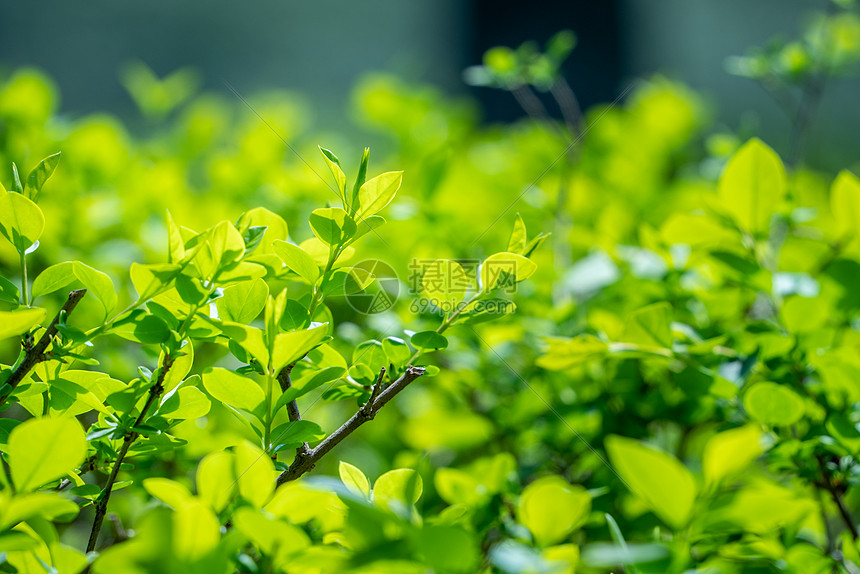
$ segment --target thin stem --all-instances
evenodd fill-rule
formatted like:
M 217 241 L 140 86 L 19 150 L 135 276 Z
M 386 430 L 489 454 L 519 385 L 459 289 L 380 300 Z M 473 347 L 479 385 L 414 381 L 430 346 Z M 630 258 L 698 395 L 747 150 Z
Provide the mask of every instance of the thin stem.
M 270 444 L 271 436 L 271 429 L 273 417 L 272 409 L 273 387 L 273 377 L 271 373 L 271 364 L 267 370 L 266 379 L 266 408 L 264 426 L 264 435 L 263 439 L 266 451 L 270 449 L 272 445 Z
M 822 486 L 830 493 L 831 497 L 837 508 L 843 521 L 848 528 L 854 541 L 858 540 L 858 531 L 850 514 L 844 503 L 840 494 L 837 488 L 832 482 L 824 461 L 820 455 L 817 458 L 821 471 L 822 479 Z
M 373 403 L 360 408 L 352 417 L 314 448 L 309 450 L 305 455 L 295 459 L 288 469 L 281 473 L 277 480 L 278 486 L 294 480 L 311 470 L 319 460 L 364 423 L 373 419 L 380 409 L 411 383 L 426 372 L 424 368 L 409 366 L 401 376 L 380 393 Z
M 551 87 L 551 92 L 557 103 L 564 119 L 574 138 L 578 136 L 581 130 L 582 118 L 582 111 L 575 93 L 567 82 L 564 77 L 560 77 Z
M 442 334 L 452 325 L 454 321 L 459 315 L 482 295 L 484 294 L 483 288 L 477 292 L 467 301 L 463 304 L 457 307 L 455 311 L 444 320 L 436 330 L 437 333 Z M 418 348 L 409 361 L 410 364 L 415 362 L 423 353 L 423 349 Z
M 31 303 L 29 293 L 28 277 L 28 273 L 26 259 L 26 251 L 22 251 L 20 254 L 20 260 L 22 271 L 22 289 L 23 301 L 25 306 L 29 307 Z
M 138 431 L 128 430 L 123 438 L 123 442 L 101 494 L 96 503 L 96 512 L 86 552 L 94 551 L 107 510 L 108 503 L 120 468 L 130 448 L 139 436 Z M 163 384 L 167 373 L 172 366 L 174 358 L 171 354 L 167 354 L 164 359 L 155 383 L 150 389 L 147 400 L 132 428 L 133 429 L 139 426 L 145 421 L 150 409 L 158 400 L 164 392 Z
M 86 288 L 70 292 L 67 300 L 50 324 L 44 334 L 34 346 L 25 345 L 26 350 L 24 358 L 15 368 L 3 386 L 9 387 L 0 397 L 0 406 L 4 405 L 7 400 L 21 381 L 25 379 L 35 365 L 47 359 L 45 352 L 58 332 L 57 326 L 63 314 L 69 316 L 86 293 Z

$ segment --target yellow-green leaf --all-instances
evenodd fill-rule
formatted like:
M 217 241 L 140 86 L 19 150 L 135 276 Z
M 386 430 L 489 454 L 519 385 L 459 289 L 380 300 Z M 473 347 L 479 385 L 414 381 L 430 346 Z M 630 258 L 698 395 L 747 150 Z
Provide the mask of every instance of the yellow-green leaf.
M 692 475 L 686 467 L 674 457 L 668 454 L 651 448 L 631 439 L 615 435 L 611 435 L 606 438 L 605 445 L 610 461 L 614 468 L 624 480 L 633 493 L 640 497 L 655 514 L 673 528 L 681 528 L 686 525 L 690 518 L 697 492 L 695 482 Z
M 703 457 L 703 469 L 706 482 L 710 485 L 717 485 L 725 479 L 739 474 L 757 457 L 763 452 L 761 441 L 762 433 L 760 428 L 756 425 L 747 425 L 741 427 L 721 432 L 710 438 L 705 446 Z
M 777 212 L 786 192 L 786 174 L 782 161 L 776 153 L 759 139 L 753 138 L 739 149 L 729 161 L 719 181 L 718 188 L 718 195 L 723 211 L 729 215 L 741 229 L 753 234 L 763 234 L 768 230 L 771 217 Z
M 591 497 L 585 489 L 577 485 L 572 485 L 559 476 L 548 476 L 537 480 L 526 487 L 521 496 L 517 508 L 518 520 L 531 531 L 537 543 L 541 546 L 551 545 L 563 540 L 570 532 L 583 525 L 591 509 Z
M 395 172 L 386 172 L 367 181 L 361 186 L 358 192 L 359 205 L 355 215 L 359 220 L 377 213 L 385 207 L 392 201 L 400 187 L 402 182 L 402 171 Z
M 86 440 L 83 430 L 76 419 L 64 418 L 34 418 L 18 425 L 10 432 L 7 450 L 12 479 L 19 492 L 31 491 L 76 469 L 82 461 L 86 453 Z
M 533 275 L 537 269 L 537 265 L 529 259 L 519 254 L 508 252 L 500 252 L 488 257 L 480 266 L 480 277 L 483 290 L 487 292 L 500 286 L 511 288 L 514 283 L 522 281 Z
M 41 235 L 45 225 L 45 219 L 41 210 L 33 201 L 18 193 L 10 191 L 4 193 L 0 191 L 0 232 L 9 240 L 19 253 L 23 253 L 37 241 Z
M 0 311 L 0 340 L 20 335 L 26 332 L 46 318 L 46 311 L 41 308 L 23 308 L 11 311 Z
M 360 469 L 343 461 L 339 461 L 339 475 L 344 484 L 351 492 L 364 497 L 369 497 L 370 491 L 370 485 L 368 479 Z

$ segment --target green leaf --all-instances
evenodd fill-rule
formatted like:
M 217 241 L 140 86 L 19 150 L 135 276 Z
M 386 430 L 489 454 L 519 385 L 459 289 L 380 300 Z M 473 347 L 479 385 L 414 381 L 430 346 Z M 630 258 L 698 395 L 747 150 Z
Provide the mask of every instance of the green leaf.
M 299 446 L 303 443 L 319 440 L 325 436 L 325 434 L 317 423 L 306 420 L 287 421 L 271 431 L 272 451 L 277 452 L 286 448 L 294 448 Z
M 168 234 L 168 263 L 176 263 L 181 261 L 185 258 L 186 254 L 181 232 L 178 226 L 175 222 L 169 210 L 166 210 L 166 222 Z
M 0 311 L 0 340 L 20 335 L 28 331 L 34 326 L 38 324 L 44 320 L 46 316 L 46 310 L 39 308 L 23 308 L 12 311 Z
M 349 202 L 348 192 L 347 189 L 346 176 L 341 168 L 339 159 L 330 150 L 318 146 L 321 153 L 335 181 L 336 190 L 342 201 L 345 209 Z
M 45 158 L 29 173 L 24 190 L 26 196 L 33 200 L 34 202 L 38 200 L 39 193 L 47 180 L 51 177 L 59 162 L 61 152 L 58 152 Z
M 85 435 L 79 423 L 74 418 L 33 418 L 15 427 L 9 435 L 9 443 L 7 451 L 12 479 L 18 491 L 25 492 L 33 490 L 66 474 L 75 470 L 83 461 L 87 448 Z
M 747 425 L 719 433 L 710 438 L 705 446 L 703 456 L 703 469 L 706 482 L 710 485 L 716 485 L 728 478 L 738 475 L 764 451 L 761 444 L 762 433 L 760 428 L 756 425 Z
M 506 251 L 518 254 L 522 254 L 525 251 L 527 239 L 527 233 L 524 221 L 518 212 L 517 215 L 512 233 L 510 237 Z
M 203 373 L 203 384 L 206 390 L 213 398 L 233 407 L 252 412 L 265 402 L 265 395 L 262 389 L 255 382 L 232 371 L 221 368 L 212 368 Z
M 786 173 L 782 162 L 777 154 L 759 139 L 753 138 L 739 149 L 729 161 L 719 181 L 718 188 L 718 197 L 724 212 L 731 216 L 740 228 L 754 235 L 765 234 L 768 230 L 771 217 L 776 213 L 786 193 Z
M 4 529 L 23 521 L 38 518 L 51 521 L 67 522 L 77 516 L 79 510 L 77 504 L 57 493 L 51 492 L 34 492 L 36 493 L 23 494 L 19 493 L 0 509 L 0 529 Z
M 175 264 L 162 264 L 144 265 L 136 263 L 132 263 L 130 267 L 130 277 L 133 285 L 139 296 L 140 300 L 147 300 L 169 289 L 175 278 L 179 275 L 182 270 L 182 266 Z
M 507 252 L 501 252 L 490 256 L 480 266 L 481 285 L 484 292 L 488 292 L 500 286 L 511 287 L 517 282 L 523 281 L 532 275 L 537 270 L 537 266 L 534 262 L 519 254 Z
M 697 491 L 693 477 L 686 467 L 671 455 L 655 450 L 632 439 L 610 434 L 605 441 L 606 451 L 613 466 L 634 494 L 640 497 L 656 515 L 672 527 L 679 529 L 686 525 L 690 518 Z
M 275 252 L 286 265 L 290 269 L 311 285 L 315 285 L 320 273 L 319 267 L 313 259 L 301 247 L 285 241 L 275 241 L 273 246 Z
M 400 187 L 402 182 L 402 171 L 384 173 L 365 182 L 358 190 L 358 200 L 359 204 L 356 213 L 356 218 L 359 220 L 376 214 L 384 208 L 392 201 Z
M 531 531 L 539 546 L 549 546 L 562 540 L 571 532 L 584 524 L 591 510 L 591 498 L 586 490 L 580 486 L 570 484 L 559 476 L 547 476 L 534 481 L 524 489 L 517 507 L 518 520 Z
M 604 569 L 622 566 L 631 567 L 635 565 L 643 565 L 665 559 L 670 555 L 669 549 L 664 545 L 656 544 L 630 544 L 622 545 L 603 543 L 592 543 L 584 547 L 582 554 L 582 560 L 586 565 L 597 568 Z
M 212 324 L 218 327 L 230 340 L 235 342 L 256 359 L 263 368 L 268 367 L 270 354 L 264 333 L 261 329 L 247 326 L 239 323 L 227 322 L 218 323 L 212 320 Z
M 156 344 L 166 342 L 169 336 L 170 330 L 168 326 L 163 320 L 158 317 L 140 309 L 136 309 L 120 320 L 114 323 L 110 332 L 129 340 L 147 344 Z
M 356 223 L 342 208 L 321 208 L 313 211 L 309 218 L 310 225 L 315 235 L 325 244 L 331 246 L 338 245 L 344 242 L 353 236 L 356 232 Z
M 238 480 L 239 494 L 246 500 L 257 508 L 261 508 L 266 502 L 274 490 L 276 475 L 272 460 L 268 455 L 259 448 L 246 441 L 238 444 L 234 449 L 235 461 L 235 470 Z
M 143 488 L 151 495 L 174 509 L 178 509 L 194 501 L 193 496 L 187 487 L 173 480 L 159 477 L 145 478 L 142 482 Z
M 181 386 L 164 399 L 157 413 L 157 415 L 172 419 L 195 419 L 206 415 L 209 411 L 211 407 L 211 403 L 207 397 L 198 389 L 192 386 Z
M 647 348 L 657 347 L 671 349 L 673 344 L 673 338 L 671 330 L 672 309 L 670 304 L 666 302 L 660 302 L 638 309 L 630 315 L 624 336 L 623 341 L 631 343 Z
M 11 191 L 0 194 L 0 232 L 9 240 L 19 253 L 23 253 L 37 241 L 43 232 L 45 224 L 45 219 L 41 210 L 34 202 L 23 195 Z
M 261 277 L 253 280 L 240 283 L 224 289 L 222 297 L 216 300 L 216 305 L 221 319 L 225 321 L 247 324 L 257 318 L 264 308 L 270 291 L 266 283 Z
M 198 496 L 212 507 L 216 512 L 220 512 L 228 503 L 236 490 L 233 453 L 223 451 L 209 454 L 202 459 L 197 468 L 196 481 Z
M 487 489 L 471 474 L 455 468 L 439 468 L 434 475 L 434 483 L 439 496 L 446 502 L 450 504 L 463 505 L 467 507 L 475 506 L 483 502 L 487 496 Z
M 0 302 L 18 304 L 20 300 L 20 293 L 18 287 L 10 281 L 4 277 L 0 276 Z
M 385 473 L 378 478 L 374 484 L 373 491 L 373 500 L 378 505 L 391 507 L 392 503 L 409 506 L 417 502 L 423 492 L 423 482 L 421 476 L 413 469 L 397 469 Z
M 412 354 L 408 346 L 404 340 L 396 337 L 388 337 L 382 340 L 383 350 L 389 363 L 399 367 L 405 366 L 409 360 Z
M 366 147 L 363 150 L 355 181 L 353 185 L 351 203 L 347 208 L 351 215 L 355 213 L 359 206 L 359 191 L 361 187 L 366 181 L 366 176 L 369 163 L 369 158 L 370 148 Z
M 252 227 L 265 227 L 265 233 L 260 241 L 259 247 L 255 251 L 256 255 L 267 254 L 271 254 L 273 242 L 277 240 L 286 240 L 288 236 L 288 228 L 287 224 L 282 217 L 271 211 L 262 207 L 257 207 L 246 212 L 240 217 L 235 226 L 243 234 L 248 231 Z
M 793 424 L 803 417 L 805 410 L 803 399 L 791 389 L 773 382 L 759 382 L 750 387 L 743 395 L 743 405 L 750 417 L 764 424 L 776 426 L 785 426 Z
M 330 366 L 317 371 L 311 371 L 311 375 L 297 376 L 295 369 L 293 372 L 291 387 L 279 398 L 274 410 L 276 412 L 286 404 L 325 384 L 330 383 L 342 377 L 346 374 L 346 370 L 342 367 L 338 366 Z
M 69 286 L 77 280 L 81 282 L 87 290 L 88 294 L 100 302 L 106 318 L 116 305 L 117 295 L 112 281 L 109 276 L 79 261 L 67 261 L 47 268 L 33 281 L 32 292 L 33 299 Z
M 345 486 L 352 492 L 367 499 L 370 495 L 370 484 L 364 473 L 359 468 L 340 460 L 338 469 L 339 475 Z
M 430 301 L 434 305 L 444 312 L 449 313 L 453 312 L 464 298 L 469 285 L 469 279 L 465 271 L 459 263 L 449 260 L 436 260 L 426 265 L 422 279 L 422 292 Z
M 543 341 L 549 345 L 545 354 L 539 357 L 536 362 L 538 366 L 551 370 L 563 370 L 575 367 L 587 361 L 604 356 L 608 349 L 607 344 L 593 335 L 585 334 L 571 338 L 563 337 L 545 337 Z
M 300 359 L 312 349 L 321 343 L 328 336 L 328 324 L 326 323 L 310 329 L 279 334 L 276 336 L 272 355 L 272 364 L 273 372 L 277 373 L 283 367 Z
M 851 172 L 843 170 L 836 177 L 831 187 L 830 203 L 832 212 L 836 222 L 836 232 L 840 238 L 855 237 L 860 229 L 860 180 Z
M 426 350 L 437 350 L 447 348 L 448 342 L 444 336 L 434 331 L 423 331 L 413 334 L 410 340 L 414 347 Z

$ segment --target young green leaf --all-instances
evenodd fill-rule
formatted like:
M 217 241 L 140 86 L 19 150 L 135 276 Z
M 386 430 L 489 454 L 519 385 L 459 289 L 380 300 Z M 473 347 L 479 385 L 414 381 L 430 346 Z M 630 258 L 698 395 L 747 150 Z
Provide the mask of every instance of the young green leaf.
M 356 218 L 360 220 L 376 214 L 388 205 L 394 198 L 401 185 L 403 172 L 399 171 L 397 172 L 387 172 L 373 178 L 365 182 L 358 191 L 358 200 L 359 204 L 356 213 Z
M 686 525 L 690 518 L 697 491 L 692 474 L 675 458 L 668 454 L 655 450 L 632 439 L 610 434 L 606 439 L 605 443 L 610 462 L 632 491 L 644 501 L 653 512 L 673 528 L 681 528 Z
M 11 311 L 0 311 L 0 340 L 21 335 L 44 320 L 46 316 L 46 311 L 41 308 L 23 308 Z
M 330 151 L 320 146 L 318 146 L 321 153 L 335 181 L 336 189 L 338 194 L 341 198 L 345 210 L 349 204 L 349 200 L 347 188 L 346 177 L 340 165 L 339 159 Z
M 517 507 L 517 514 L 520 522 L 530 530 L 539 546 L 548 546 L 561 541 L 571 532 L 584 524 L 591 510 L 591 498 L 586 490 L 580 486 L 570 484 L 559 476 L 547 476 L 534 481 L 524 489 Z
M 526 247 L 527 235 L 525 224 L 521 216 L 518 212 L 514 227 L 510 237 L 506 251 L 522 255 Z
M 427 265 L 421 283 L 424 296 L 434 305 L 446 313 L 454 311 L 465 296 L 469 283 L 469 279 L 461 265 L 455 261 L 447 260 L 437 260 Z
M 310 329 L 278 334 L 275 340 L 272 355 L 272 366 L 275 373 L 285 366 L 298 360 L 323 341 L 328 336 L 328 324 L 323 324 Z
M 85 435 L 77 419 L 64 418 L 39 418 L 31 419 L 15 427 L 10 434 L 7 452 L 12 479 L 18 492 L 29 492 L 72 471 L 83 461 L 87 449 Z
M 370 484 L 367 478 L 361 470 L 354 466 L 343 461 L 340 461 L 338 471 L 341 479 L 346 487 L 352 492 L 363 497 L 368 498 L 370 494 Z
M 105 318 L 115 308 L 117 300 L 117 295 L 112 281 L 109 276 L 102 272 L 98 271 L 79 261 L 67 261 L 47 268 L 33 281 L 32 294 L 34 298 L 53 292 L 66 287 L 77 280 L 83 284 L 91 295 L 101 303 Z
M 265 395 L 262 389 L 255 382 L 232 371 L 221 368 L 213 368 L 203 373 L 203 385 L 207 392 L 214 398 L 228 405 L 248 411 L 253 412 L 257 407 L 265 402 Z
M 749 424 L 745 426 L 721 432 L 710 438 L 705 446 L 703 456 L 703 469 L 706 482 L 710 485 L 716 485 L 728 478 L 738 475 L 756 458 L 764 451 L 761 444 L 762 430 L 756 425 Z
M 256 319 L 263 310 L 269 293 L 268 286 L 263 279 L 258 278 L 253 280 L 240 283 L 224 289 L 222 297 L 215 301 L 220 318 L 225 321 L 247 324 Z
M 448 341 L 444 336 L 434 331 L 424 331 L 413 334 L 410 341 L 414 347 L 426 350 L 436 350 L 448 348 Z
M 38 197 L 46 181 L 51 177 L 59 162 L 61 152 L 58 152 L 45 158 L 29 173 L 24 190 L 24 194 L 35 202 L 38 201 Z
M 0 233 L 8 239 L 19 253 L 23 253 L 37 242 L 43 231 L 45 224 L 45 219 L 41 210 L 33 201 L 21 194 L 9 191 L 11 192 L 0 193 Z
M 837 234 L 842 238 L 854 237 L 860 230 L 860 180 L 851 172 L 843 169 L 837 176 L 832 185 L 830 198 L 832 211 L 837 224 Z
M 796 392 L 785 386 L 772 382 L 760 382 L 755 384 L 744 393 L 743 404 L 749 415 L 755 420 L 768 425 L 779 426 L 787 426 L 795 423 L 803 417 L 805 410 L 803 400 Z
M 311 256 L 306 253 L 302 248 L 286 241 L 275 241 L 273 246 L 275 252 L 288 268 L 294 272 L 311 285 L 314 285 L 319 277 L 320 271 L 318 266 Z
M 784 166 L 778 155 L 759 139 L 753 138 L 739 149 L 729 161 L 719 181 L 718 188 L 718 195 L 723 211 L 730 215 L 740 228 L 754 235 L 766 233 L 772 216 L 776 213 L 786 193 L 786 176 Z
M 356 232 L 356 225 L 354 220 L 341 208 L 321 208 L 313 211 L 309 218 L 310 225 L 315 235 L 324 243 L 329 246 L 338 245 L 351 238 Z
M 417 502 L 423 493 L 423 481 L 421 477 L 414 469 L 397 469 L 385 473 L 378 478 L 374 484 L 373 491 L 373 502 L 379 505 L 391 507 L 392 503 L 408 506 Z
M 0 276 L 0 302 L 18 304 L 20 299 L 20 293 L 18 287 L 10 281 L 4 277 Z
M 480 267 L 481 286 L 484 292 L 488 292 L 500 286 L 511 287 L 514 283 L 522 281 L 533 275 L 538 268 L 534 262 L 519 254 L 507 252 L 501 252 L 490 256 L 484 260 Z

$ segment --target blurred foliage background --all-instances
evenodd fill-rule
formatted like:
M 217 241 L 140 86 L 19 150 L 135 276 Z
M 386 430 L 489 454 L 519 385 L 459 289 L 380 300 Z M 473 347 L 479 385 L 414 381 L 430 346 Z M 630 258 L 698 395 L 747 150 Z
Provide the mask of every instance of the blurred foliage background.
M 406 285 L 412 258 L 478 259 L 504 249 L 518 212 L 531 232 L 554 232 L 549 244 L 534 254 L 540 271 L 518 289 L 516 316 L 451 335 L 451 347 L 435 359 L 443 370 L 428 384 L 416 384 L 316 470 L 336 475 L 337 459 L 354 463 L 372 479 L 395 467 L 418 468 L 425 477 L 422 510 L 430 514 L 451 503 L 476 506 L 483 552 L 503 539 L 531 540 L 541 549 L 565 537 L 529 535 L 522 514 L 501 511 L 537 476 L 559 476 L 592 489 L 594 512 L 582 519 L 592 541 L 615 537 L 602 512 L 623 515 L 625 536 L 641 541 L 662 540 L 646 504 L 628 495 L 596 450 L 610 434 L 646 439 L 701 466 L 703 444 L 725 423 L 741 423 L 733 379 L 714 364 L 708 372 L 633 359 L 586 365 L 548 337 L 602 333 L 622 340 L 631 312 L 655 301 L 671 301 L 679 311 L 675 320 L 702 330 L 690 343 L 737 334 L 737 319 L 756 305 L 754 271 L 740 264 L 692 278 L 682 270 L 702 262 L 670 247 L 739 239 L 715 223 L 680 217 L 712 205 L 717 182 L 729 158 L 752 136 L 762 136 L 793 166 L 791 210 L 775 204 L 772 212 L 793 213 L 822 241 L 832 224 L 827 191 L 837 167 L 858 170 L 855 134 L 860 111 L 845 98 L 856 96 L 857 78 L 846 78 L 860 56 L 860 23 L 851 11 L 826 26 L 837 47 L 826 55 L 828 80 L 805 127 L 766 95 L 788 93 L 804 106 L 808 86 L 823 69 L 803 62 L 816 57 L 816 8 L 837 11 L 824 2 L 698 3 L 626 1 L 602 3 L 410 3 L 261 3 L 252 9 L 220 3 L 166 9 L 167 3 L 91 3 L 86 9 L 48 2 L 37 19 L 25 5 L 3 5 L 0 89 L 0 181 L 10 182 L 12 161 L 24 171 L 59 150 L 62 160 L 39 200 L 49 224 L 31 261 L 33 276 L 50 264 L 74 258 L 110 274 L 124 303 L 134 299 L 127 266 L 165 260 L 167 209 L 181 225 L 200 230 L 260 205 L 282 216 L 296 242 L 311 237 L 306 214 L 333 199 L 316 145 L 332 149 L 354 170 L 364 144 L 374 148 L 371 172 L 404 169 L 404 184 L 378 236 L 366 236 L 363 254 L 390 262 Z M 767 571 L 778 555 L 792 572 L 827 571 L 767 539 L 768 521 L 742 525 L 725 536 L 729 558 L 704 544 L 701 553 L 726 572 Z M 214 407 L 208 417 L 179 425 L 187 447 L 134 473 L 190 477 L 200 457 L 248 437 L 226 409 Z M 411 313 L 407 296 L 393 310 L 362 317 L 341 300 L 330 303 L 342 352 L 366 339 L 432 327 L 435 317 Z M 569 572 L 578 561 L 563 550 L 534 555 L 520 546 L 499 547 L 483 566 L 506 572 Z M 531 49 L 484 51 L 536 39 L 540 50 L 558 28 L 571 28 L 579 39 L 572 56 L 549 67 L 520 68 Z M 786 242 L 779 264 L 764 271 L 816 275 L 815 262 L 829 251 L 800 233 Z M 123 380 L 152 357 L 118 340 L 100 357 L 104 370 Z M 432 473 L 452 466 L 463 470 L 466 483 L 485 481 L 476 499 L 441 490 Z M 352 405 L 319 406 L 311 396 L 301 407 L 328 431 L 341 424 Z M 116 512 L 131 522 L 153 504 L 141 491 L 115 497 Z M 795 496 L 760 476 L 754 493 L 769 501 L 764 514 Z M 549 88 L 565 77 L 582 110 L 567 117 Z M 857 272 L 855 262 L 830 278 L 831 302 L 847 296 Z M 6 243 L 0 249 L 0 270 L 16 282 L 18 255 Z M 224 359 L 216 347 L 195 354 L 195 373 Z M 764 342 L 739 336 L 732 368 Z M 853 301 L 839 324 L 853 344 Z M 75 319 L 97 322 L 95 304 L 84 302 Z M 775 31 L 800 41 L 767 44 Z M 75 545 L 87 532 L 70 529 L 65 536 Z M 12 356 L 17 343 L 6 341 L 3 356 Z M 727 502 L 727 516 L 747 501 Z M 564 568 L 543 566 L 543 560 L 559 559 Z M 593 22 L 608 35 L 595 38 Z

